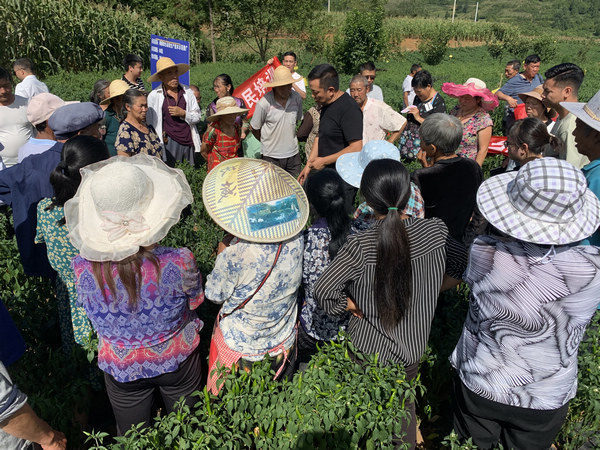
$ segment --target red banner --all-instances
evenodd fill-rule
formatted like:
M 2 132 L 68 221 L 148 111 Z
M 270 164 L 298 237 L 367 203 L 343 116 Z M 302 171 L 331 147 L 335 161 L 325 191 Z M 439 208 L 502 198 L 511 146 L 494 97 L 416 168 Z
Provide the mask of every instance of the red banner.
M 508 151 L 504 144 L 507 139 L 505 136 L 492 136 L 488 148 L 488 154 L 501 154 L 508 155 Z
M 272 81 L 274 69 L 281 65 L 281 64 L 277 57 L 273 57 L 274 62 L 271 65 L 267 64 L 235 89 L 233 93 L 233 97 L 238 97 L 242 99 L 249 110 L 246 118 L 251 118 L 258 100 L 272 89 L 263 87 L 264 83 Z

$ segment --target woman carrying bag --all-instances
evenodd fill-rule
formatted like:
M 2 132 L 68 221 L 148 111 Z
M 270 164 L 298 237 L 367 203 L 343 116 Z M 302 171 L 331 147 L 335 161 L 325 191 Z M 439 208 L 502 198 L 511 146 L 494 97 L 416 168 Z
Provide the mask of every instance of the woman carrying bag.
M 301 232 L 308 218 L 308 202 L 302 188 L 290 174 L 270 163 L 262 160 L 238 158 L 222 162 L 209 173 L 203 187 L 203 201 L 208 212 L 217 224 L 235 237 L 218 256 L 213 271 L 207 276 L 206 295 L 211 301 L 223 305 L 216 322 L 211 345 L 207 388 L 216 394 L 220 389 L 218 367 L 228 370 L 234 367 L 249 370 L 253 363 L 269 356 L 273 357 L 272 366 L 278 378 L 291 375 L 294 367 L 296 351 L 297 292 L 301 282 L 303 241 Z

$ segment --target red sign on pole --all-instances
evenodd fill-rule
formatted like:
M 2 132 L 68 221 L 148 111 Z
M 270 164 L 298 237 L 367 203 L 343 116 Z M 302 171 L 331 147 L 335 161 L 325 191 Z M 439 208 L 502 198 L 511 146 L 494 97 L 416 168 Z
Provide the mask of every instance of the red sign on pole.
M 272 81 L 274 69 L 281 65 L 281 64 L 277 57 L 273 57 L 274 61 L 272 65 L 267 64 L 235 89 L 233 93 L 233 97 L 238 97 L 242 99 L 249 110 L 247 114 L 248 118 L 252 117 L 256 104 L 271 88 L 265 88 L 263 84 Z

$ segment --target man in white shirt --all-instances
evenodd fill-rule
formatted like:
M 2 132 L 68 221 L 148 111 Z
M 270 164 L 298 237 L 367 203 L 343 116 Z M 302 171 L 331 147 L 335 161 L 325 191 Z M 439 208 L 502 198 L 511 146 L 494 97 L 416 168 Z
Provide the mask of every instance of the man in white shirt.
M 12 90 L 13 86 L 12 79 L 10 73 L 4 69 L 0 67 L 0 156 L 5 166 L 10 167 L 18 162 L 17 154 L 19 150 L 28 140 L 31 137 L 33 130 L 31 123 L 27 120 L 27 109 L 28 99 L 14 94 Z
M 403 91 L 403 99 L 405 108 L 412 105 L 414 100 L 415 94 L 412 85 L 412 81 L 414 76 L 418 71 L 422 70 L 422 66 L 418 64 L 413 64 L 410 69 L 410 74 L 404 79 L 402 87 Z
M 368 142 L 374 140 L 387 140 L 393 144 L 399 138 L 407 123 L 406 118 L 382 101 L 372 98 L 367 98 L 367 91 L 368 81 L 363 75 L 356 75 L 351 79 L 349 91 L 351 95 L 363 112 L 363 136 L 362 140 L 363 146 Z
M 288 68 L 284 66 L 275 68 L 273 82 L 265 83 L 263 87 L 271 87 L 272 91 L 266 93 L 256 105 L 250 124 L 254 135 L 261 143 L 261 150 L 262 158 L 282 168 L 296 178 L 300 175 L 302 166 L 296 134 L 296 123 L 302 119 L 302 100 L 299 94 L 293 90 L 294 80 Z
M 13 70 L 17 78 L 22 81 L 15 86 L 15 95 L 17 95 L 28 99 L 40 93 L 48 93 L 49 91 L 45 83 L 38 80 L 34 73 L 34 65 L 31 59 L 27 58 L 19 58 L 13 64 Z
M 546 79 L 543 85 L 542 100 L 543 104 L 547 107 L 553 108 L 558 113 L 558 117 L 553 128 L 552 133 L 563 141 L 563 146 L 558 154 L 551 154 L 545 151 L 544 156 L 553 156 L 566 160 L 578 168 L 581 168 L 590 162 L 586 156 L 578 152 L 575 139 L 572 133 L 575 128 L 576 117 L 560 104 L 563 102 L 578 102 L 578 91 L 583 81 L 584 73 L 581 68 L 574 64 L 570 63 L 561 63 L 549 69 L 545 72 Z

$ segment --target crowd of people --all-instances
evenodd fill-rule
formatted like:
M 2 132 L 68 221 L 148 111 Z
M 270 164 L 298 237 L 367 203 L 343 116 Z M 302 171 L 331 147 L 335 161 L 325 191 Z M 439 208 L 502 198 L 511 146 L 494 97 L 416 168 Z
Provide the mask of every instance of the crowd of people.
M 415 378 L 428 340 L 440 293 L 466 282 L 472 296 L 462 333 L 451 356 L 455 431 L 481 448 L 549 449 L 562 424 L 577 387 L 577 354 L 587 326 L 599 307 L 600 259 L 600 90 L 587 104 L 576 101 L 585 74 L 576 64 L 562 63 L 539 74 L 541 59 L 533 55 L 506 65 L 507 82 L 494 94 L 478 77 L 441 84 L 441 92 L 459 101 L 450 112 L 429 71 L 414 63 L 402 86 L 404 109 L 399 112 L 384 102 L 383 90 L 374 83 L 378 72 L 373 62 L 362 64 L 344 92 L 335 67 L 324 63 L 313 68 L 305 79 L 296 72 L 297 55 L 287 51 L 252 113 L 242 99 L 235 97 L 232 77 L 222 73 L 212 82 L 216 97 L 203 113 L 199 88 L 178 81 L 190 67 L 161 57 L 148 81 L 160 84 L 148 94 L 142 78 L 142 59 L 134 54 L 125 56 L 123 77 L 97 81 L 88 102 L 64 102 L 35 77 L 34 63 L 23 57 L 11 67 L 21 82 L 14 88 L 11 73 L 0 67 L 0 197 L 6 215 L 12 213 L 17 243 L 25 274 L 55 279 L 62 345 L 65 352 L 98 334 L 98 360 L 120 436 L 136 423 L 150 424 L 154 394 L 159 392 L 168 413 L 180 398 L 193 407 L 192 393 L 204 386 L 218 397 L 225 371 L 251 370 L 254 363 L 269 357 L 277 380 L 303 370 L 319 348 L 345 331 L 359 352 L 378 355 L 381 364 L 402 364 L 409 380 Z M 184 174 L 175 163 L 201 164 L 208 163 L 201 200 L 212 219 L 224 232 L 213 269 L 203 280 L 190 249 L 163 247 L 160 243 L 194 199 Z M 0 448 L 14 448 L 31 440 L 47 448 L 66 448 L 66 438 L 36 416 L 5 370 L 13 359 L 0 362 Z M 507 162 L 484 181 L 482 168 L 492 135 L 491 111 L 499 105 L 503 100 Z M 206 299 L 221 306 L 214 326 L 209 355 L 201 354 L 199 332 L 204 325 L 194 310 Z M 411 416 L 399 438 L 414 448 L 417 434 L 415 406 L 407 403 Z M 251 139 L 258 141 L 258 157 L 248 157 Z M 302 113 L 307 90 L 316 105 Z M 411 174 L 404 163 L 414 159 L 422 166 Z M 306 141 L 304 168 L 299 141 Z M 208 372 L 201 367 L 208 356 Z

